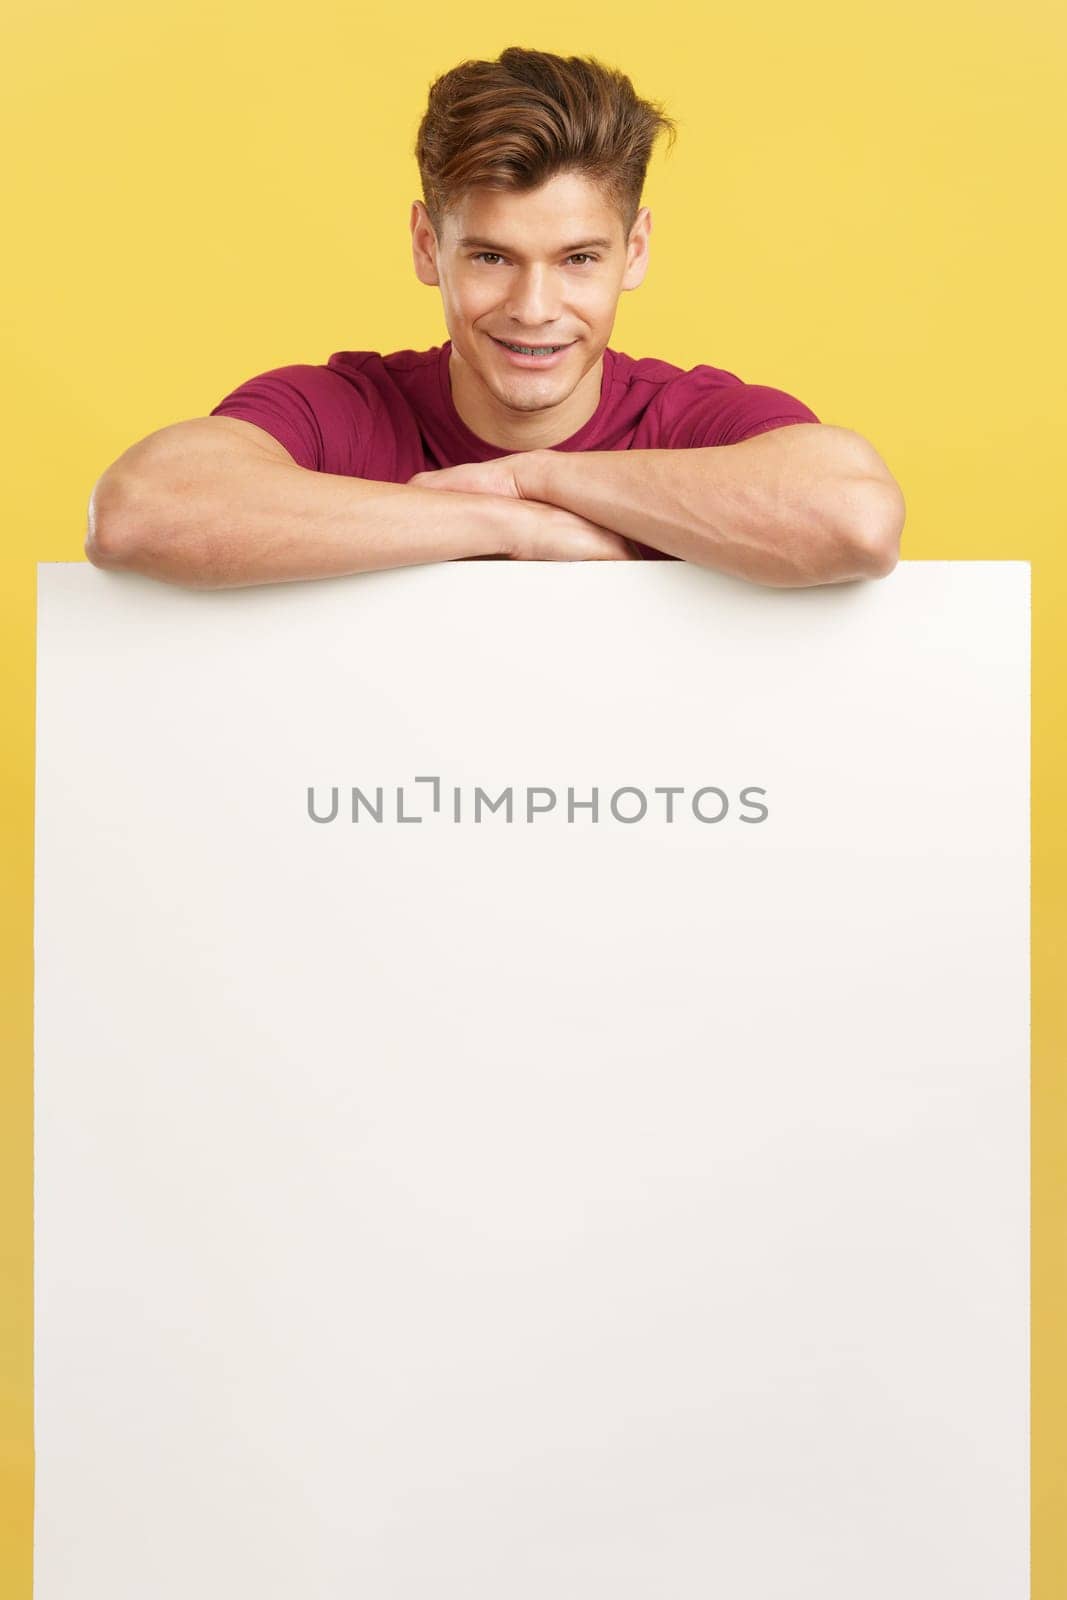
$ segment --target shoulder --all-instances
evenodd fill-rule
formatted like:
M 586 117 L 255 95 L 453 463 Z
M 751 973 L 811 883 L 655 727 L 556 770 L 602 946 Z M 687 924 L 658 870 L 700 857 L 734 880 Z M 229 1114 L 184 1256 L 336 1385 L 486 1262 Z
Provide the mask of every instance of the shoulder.
M 647 390 L 649 396 L 645 430 L 654 433 L 658 449 L 735 443 L 768 429 L 794 422 L 819 422 L 815 411 L 789 391 L 773 385 L 747 382 L 730 370 L 703 363 L 684 368 L 657 358 L 635 358 L 615 351 L 615 370 L 620 381 Z
M 209 414 L 237 417 L 258 424 L 280 441 L 298 464 L 310 469 L 359 476 L 366 469 L 369 441 L 384 444 L 392 426 L 402 428 L 405 405 L 395 377 L 412 366 L 406 357 L 432 356 L 434 352 L 399 352 L 386 356 L 374 351 L 342 351 L 333 353 L 325 364 L 295 363 L 264 370 L 232 389 Z
M 330 356 L 325 369 L 357 387 L 378 390 L 403 384 L 407 380 L 427 375 L 435 375 L 442 348 L 438 346 L 425 350 L 404 349 L 387 353 L 372 351 L 338 351 Z
M 328 464 L 335 455 L 336 440 L 350 430 L 361 399 L 357 391 L 327 364 L 294 363 L 265 369 L 237 385 L 211 410 L 210 415 L 235 417 L 252 422 L 277 438 L 299 465 L 314 470 L 337 470 Z

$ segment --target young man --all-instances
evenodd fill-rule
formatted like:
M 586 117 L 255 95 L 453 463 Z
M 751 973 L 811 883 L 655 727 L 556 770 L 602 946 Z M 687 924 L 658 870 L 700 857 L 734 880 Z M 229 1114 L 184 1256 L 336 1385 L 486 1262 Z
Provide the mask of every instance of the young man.
M 902 492 L 873 446 L 852 430 L 826 425 L 795 397 L 704 364 L 685 370 L 652 358 L 636 359 L 608 347 L 620 294 L 639 285 L 647 272 L 651 215 L 639 202 L 654 138 L 675 128 L 657 105 L 638 99 L 628 77 L 595 61 L 510 47 L 495 61 L 468 61 L 434 82 L 415 146 L 425 199 L 413 202 L 410 219 L 416 276 L 440 290 L 449 340 L 427 351 L 338 352 L 325 364 L 274 368 L 239 386 L 206 416 L 167 426 L 128 449 L 100 478 L 91 496 L 86 553 L 93 563 L 199 587 L 237 586 L 475 557 L 545 560 L 676 558 L 774 586 L 803 586 L 885 575 L 896 563 L 904 515 Z

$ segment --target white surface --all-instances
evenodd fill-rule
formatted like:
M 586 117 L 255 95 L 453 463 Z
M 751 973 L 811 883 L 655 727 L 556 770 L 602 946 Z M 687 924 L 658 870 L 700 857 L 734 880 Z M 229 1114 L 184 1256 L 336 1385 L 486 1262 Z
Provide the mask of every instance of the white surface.
M 1021 1600 L 1029 1593 L 1029 564 L 904 563 L 884 582 L 771 591 L 680 563 L 460 563 L 247 590 L 198 594 L 80 565 L 39 565 L 36 947 L 36 1600 L 902 1600 Z M 604 813 L 614 789 L 671 785 L 765 788 L 766 822 L 615 821 Z M 452 822 L 450 789 L 600 788 L 602 816 Z M 418 775 L 441 776 L 444 809 L 417 826 L 345 820 L 347 789 L 405 786 L 407 811 L 431 809 Z M 338 822 L 309 821 L 305 791 L 343 789 Z

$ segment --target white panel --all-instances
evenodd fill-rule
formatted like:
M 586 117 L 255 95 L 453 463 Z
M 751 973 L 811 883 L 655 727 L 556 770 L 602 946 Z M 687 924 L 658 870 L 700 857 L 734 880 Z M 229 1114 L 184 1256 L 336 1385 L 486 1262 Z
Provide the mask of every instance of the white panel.
M 79 565 L 39 565 L 36 949 L 36 1600 L 948 1600 L 1023 1600 L 1029 1591 L 1029 564 L 903 562 L 887 580 L 803 590 L 764 589 L 684 563 L 450 563 L 237 591 L 195 592 Z M 350 790 L 381 787 L 384 818 L 351 820 Z M 718 787 L 730 804 L 720 823 L 697 818 L 692 796 Z M 516 806 L 472 820 L 475 787 Z M 337 821 L 309 818 L 308 786 L 322 807 L 339 788 Z M 557 808 L 526 820 L 527 791 L 547 789 Z M 600 814 L 566 808 L 597 790 Z M 765 820 L 739 800 L 760 789 Z

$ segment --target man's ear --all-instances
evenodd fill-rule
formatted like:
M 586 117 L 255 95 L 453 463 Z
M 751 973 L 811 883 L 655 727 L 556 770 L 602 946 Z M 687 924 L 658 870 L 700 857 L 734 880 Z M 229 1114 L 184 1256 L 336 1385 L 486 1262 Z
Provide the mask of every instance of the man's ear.
M 630 232 L 627 244 L 627 259 L 621 286 L 622 290 L 635 289 L 643 280 L 647 271 L 649 255 L 649 239 L 652 223 L 651 210 L 647 207 L 642 207 L 639 211 Z
M 410 223 L 412 238 L 413 257 L 416 274 L 421 283 L 432 286 L 440 285 L 437 270 L 437 240 L 425 206 L 422 201 L 416 200 L 412 202 Z

